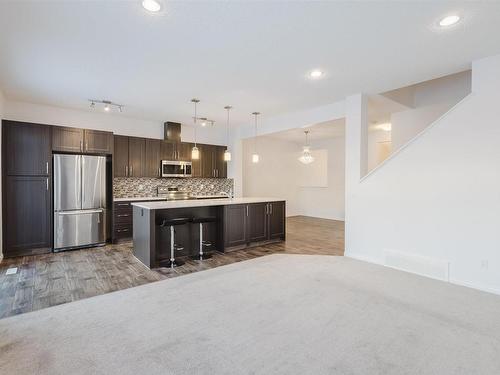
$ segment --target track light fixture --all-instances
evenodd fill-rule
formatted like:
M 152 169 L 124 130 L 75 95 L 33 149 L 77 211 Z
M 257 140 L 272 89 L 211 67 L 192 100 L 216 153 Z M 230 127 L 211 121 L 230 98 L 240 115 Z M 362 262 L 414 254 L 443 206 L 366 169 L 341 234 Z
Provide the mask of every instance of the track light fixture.
M 103 105 L 103 110 L 107 112 L 109 112 L 110 111 L 112 107 L 117 108 L 120 113 L 123 112 L 124 105 L 115 103 L 108 100 L 101 100 L 89 99 L 91 109 L 95 109 L 97 104 Z

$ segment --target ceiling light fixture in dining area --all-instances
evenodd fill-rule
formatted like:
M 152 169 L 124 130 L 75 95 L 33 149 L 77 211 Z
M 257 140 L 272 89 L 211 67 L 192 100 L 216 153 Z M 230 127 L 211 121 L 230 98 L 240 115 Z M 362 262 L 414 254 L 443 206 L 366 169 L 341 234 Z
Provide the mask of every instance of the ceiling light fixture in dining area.
M 304 131 L 305 135 L 305 144 L 303 147 L 302 155 L 297 159 L 304 164 L 309 164 L 313 162 L 315 160 L 311 153 L 310 148 L 309 142 L 308 141 L 308 137 L 309 131 L 305 130 L 307 131 Z

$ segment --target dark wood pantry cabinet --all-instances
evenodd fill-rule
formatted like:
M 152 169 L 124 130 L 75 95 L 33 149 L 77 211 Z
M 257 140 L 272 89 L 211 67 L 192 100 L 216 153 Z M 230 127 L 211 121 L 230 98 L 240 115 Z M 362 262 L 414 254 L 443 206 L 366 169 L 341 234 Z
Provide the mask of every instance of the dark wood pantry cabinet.
M 36 254 L 50 251 L 52 247 L 52 182 L 51 141 L 51 126 L 2 120 L 2 160 L 3 240 L 3 253 L 5 257 Z

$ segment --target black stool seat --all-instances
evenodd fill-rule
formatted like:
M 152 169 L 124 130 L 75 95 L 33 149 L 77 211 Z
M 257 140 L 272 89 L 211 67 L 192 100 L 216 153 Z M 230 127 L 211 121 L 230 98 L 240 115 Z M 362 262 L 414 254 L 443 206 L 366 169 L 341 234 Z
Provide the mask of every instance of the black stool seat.
M 213 222 L 217 221 L 217 218 L 213 216 L 208 216 L 210 217 L 196 217 L 192 219 L 192 222 L 195 223 L 204 223 Z
M 165 219 L 162 221 L 161 226 L 171 226 L 182 225 L 186 224 L 192 220 L 189 218 L 183 217 L 179 217 L 181 218 Z

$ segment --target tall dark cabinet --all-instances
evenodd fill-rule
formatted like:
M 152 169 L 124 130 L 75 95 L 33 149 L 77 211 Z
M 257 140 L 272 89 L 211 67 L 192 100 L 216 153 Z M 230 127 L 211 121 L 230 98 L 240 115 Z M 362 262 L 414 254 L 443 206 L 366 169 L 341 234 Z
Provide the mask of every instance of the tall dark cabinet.
M 2 134 L 3 212 L 3 252 L 5 257 L 27 255 L 49 252 L 52 247 L 52 191 L 51 130 L 50 126 L 2 120 Z

